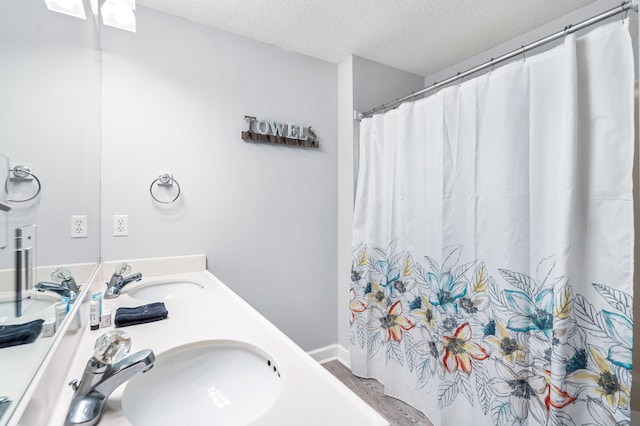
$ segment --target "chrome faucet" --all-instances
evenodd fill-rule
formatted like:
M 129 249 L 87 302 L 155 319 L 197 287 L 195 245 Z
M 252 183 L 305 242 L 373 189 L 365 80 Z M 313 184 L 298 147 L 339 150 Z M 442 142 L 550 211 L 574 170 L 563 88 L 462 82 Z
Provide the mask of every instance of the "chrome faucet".
M 79 293 L 79 287 L 68 269 L 63 268 L 59 268 L 52 272 L 51 277 L 54 282 L 60 282 L 61 284 L 65 285 L 71 290 L 77 294 Z
M 68 285 L 64 283 L 46 282 L 40 282 L 35 285 L 35 287 L 39 292 L 50 291 L 69 298 L 71 303 L 74 302 L 77 295 L 77 286 L 75 291 L 71 289 Z
M 81 379 L 72 381 L 68 384 L 75 390 L 65 421 L 65 426 L 77 425 L 90 426 L 97 424 L 101 418 L 104 404 L 112 392 L 118 387 L 135 376 L 152 368 L 156 357 L 151 349 L 146 349 L 125 357 L 112 364 L 111 361 L 128 352 L 130 340 L 127 334 L 121 331 L 113 331 L 101 336 L 96 343 L 97 348 L 102 338 L 104 350 L 99 347 L 87 363 Z
M 72 303 L 74 302 L 76 297 L 79 292 L 79 287 L 68 269 L 62 268 L 57 268 L 51 275 L 51 279 L 54 281 L 48 282 L 46 281 L 40 282 L 35 285 L 35 289 L 41 292 L 48 291 L 54 292 L 62 296 L 68 297 Z
M 140 281 L 142 278 L 142 273 L 136 273 L 126 276 L 131 270 L 131 266 L 125 263 L 124 263 L 117 266 L 115 271 L 111 277 L 110 281 L 106 283 L 107 289 L 104 294 L 104 299 L 110 299 L 118 297 L 122 288 L 128 284 L 133 281 Z

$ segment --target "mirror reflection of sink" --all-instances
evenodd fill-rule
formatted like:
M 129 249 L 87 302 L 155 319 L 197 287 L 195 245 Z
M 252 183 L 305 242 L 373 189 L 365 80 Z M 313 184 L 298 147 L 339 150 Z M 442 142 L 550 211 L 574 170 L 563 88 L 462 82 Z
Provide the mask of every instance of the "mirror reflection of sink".
M 22 304 L 22 316 L 19 318 L 16 317 L 15 313 L 16 308 L 15 299 L 11 298 L 6 298 L 0 299 L 0 319 L 16 320 L 20 320 L 23 318 L 33 318 L 38 316 L 43 311 L 60 301 L 60 297 L 51 297 L 47 295 L 38 295 L 31 298 L 28 298 L 23 299 Z
M 132 288 L 126 293 L 133 298 L 148 300 L 167 300 L 185 297 L 194 295 L 201 291 L 204 287 L 200 282 L 193 280 L 162 280 L 145 283 Z
M 271 358 L 255 347 L 242 342 L 226 340 L 200 342 L 175 348 L 157 356 L 154 367 L 149 371 L 132 379 L 125 388 L 122 399 L 122 409 L 129 421 L 137 426 L 191 424 L 247 425 L 265 413 L 278 399 L 282 385 L 279 371 Z

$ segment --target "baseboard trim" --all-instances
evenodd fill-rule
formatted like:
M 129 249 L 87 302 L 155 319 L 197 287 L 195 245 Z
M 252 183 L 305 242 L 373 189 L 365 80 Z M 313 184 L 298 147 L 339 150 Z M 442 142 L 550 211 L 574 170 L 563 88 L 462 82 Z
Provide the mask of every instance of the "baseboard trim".
M 351 369 L 351 367 L 350 363 L 351 359 L 349 349 L 346 348 L 340 345 L 336 345 L 338 346 L 338 355 L 337 360 L 347 367 L 347 368 Z
M 349 368 L 350 368 L 350 359 L 349 350 L 338 344 L 333 344 L 306 352 L 314 359 L 321 364 L 323 364 L 330 361 L 337 360 Z

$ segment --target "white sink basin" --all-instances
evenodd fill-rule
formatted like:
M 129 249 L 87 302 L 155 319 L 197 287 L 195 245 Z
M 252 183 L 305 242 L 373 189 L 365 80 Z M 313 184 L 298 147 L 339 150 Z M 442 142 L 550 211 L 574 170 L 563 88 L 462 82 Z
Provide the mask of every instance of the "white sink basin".
M 0 321 L 5 320 L 9 320 L 13 323 L 23 318 L 27 318 L 32 319 L 40 314 L 45 310 L 60 300 L 59 298 L 51 297 L 43 295 L 37 295 L 29 299 L 25 298 L 22 302 L 22 316 L 18 318 L 16 316 L 16 306 L 15 299 L 11 298 L 6 298 L 0 299 Z
M 175 348 L 157 356 L 154 367 L 149 371 L 134 378 L 127 384 L 122 397 L 122 409 L 129 421 L 136 426 L 156 425 L 247 425 L 265 413 L 277 400 L 281 391 L 280 372 L 271 358 L 254 346 L 239 341 L 218 340 L 201 342 Z
M 193 280 L 163 280 L 148 282 L 132 288 L 126 293 L 130 296 L 137 299 L 151 300 L 155 301 L 162 300 L 168 300 L 190 296 L 198 294 L 204 287 L 200 282 Z

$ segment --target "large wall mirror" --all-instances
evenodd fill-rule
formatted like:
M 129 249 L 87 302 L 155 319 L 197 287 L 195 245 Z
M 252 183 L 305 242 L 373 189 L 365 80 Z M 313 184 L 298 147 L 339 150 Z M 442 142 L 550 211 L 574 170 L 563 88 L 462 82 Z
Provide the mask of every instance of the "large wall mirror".
M 58 282 L 61 274 L 52 277 L 52 272 L 61 267 L 67 269 L 78 284 L 84 284 L 100 260 L 100 146 L 101 58 L 97 28 L 88 0 L 84 3 L 86 20 L 49 11 L 44 0 L 0 0 L 0 151 L 0 177 L 6 185 L 3 196 L 9 200 L 10 211 L 0 211 L 0 283 L 0 333 L 9 326 L 54 317 L 56 304 L 60 303 L 61 295 L 50 289 L 42 292 L 25 289 L 22 295 L 22 313 L 18 317 L 15 311 L 17 250 L 20 244 L 31 247 L 28 257 L 19 257 L 36 267 L 31 284 L 45 281 Z M 32 343 L 0 347 L 0 425 L 7 422 L 57 336 L 48 337 L 39 336 Z M 74 235 L 73 216 L 80 216 L 86 227 L 86 236 Z M 29 173 L 15 173 L 8 170 L 25 165 Z M 23 243 L 15 238 L 23 231 Z

